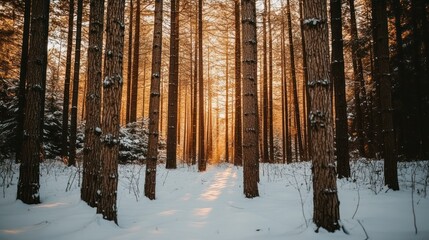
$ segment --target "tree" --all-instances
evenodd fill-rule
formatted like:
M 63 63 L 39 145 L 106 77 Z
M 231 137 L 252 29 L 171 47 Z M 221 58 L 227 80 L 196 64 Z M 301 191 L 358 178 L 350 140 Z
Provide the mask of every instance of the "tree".
M 242 124 L 241 116 L 242 118 L 241 97 L 241 44 L 240 21 L 240 5 L 239 0 L 234 0 L 235 34 L 235 125 L 234 144 L 235 148 L 234 153 L 234 165 L 238 166 L 242 165 Z
M 98 0 L 90 3 L 89 43 L 88 60 L 88 86 L 86 94 L 86 110 L 85 139 L 83 154 L 83 173 L 81 191 L 81 199 L 86 202 L 92 207 L 96 207 L 98 198 L 97 191 L 99 188 L 100 160 L 101 147 L 100 137 L 101 131 L 100 124 L 101 100 L 102 62 L 103 35 L 104 17 L 104 0 Z
M 313 159 L 312 163 L 313 187 L 313 220 L 318 228 L 322 227 L 331 232 L 340 229 L 339 220 L 340 216 L 339 211 L 339 203 L 337 194 L 336 177 L 334 159 L 332 108 L 332 99 L 330 95 L 329 62 L 329 48 L 326 0 L 315 0 L 311 1 L 305 1 L 303 7 L 304 12 L 303 17 L 305 46 L 308 71 L 308 90 L 310 102 L 309 122 L 311 127 L 310 132 L 310 154 Z
M 167 123 L 168 127 L 167 134 L 167 154 L 166 169 L 175 169 L 177 164 L 176 159 L 178 123 L 178 84 L 179 86 L 178 72 L 179 46 L 179 28 L 178 24 L 179 16 L 179 0 L 172 0 L 171 5 L 171 18 L 170 22 L 171 26 L 170 39 L 170 55 L 169 78 L 168 103 L 168 119 Z
M 81 47 L 81 40 L 82 22 L 82 18 L 83 0 L 78 0 L 77 14 L 76 29 L 76 36 L 74 70 L 73 82 L 72 101 L 71 113 L 70 134 L 70 157 L 68 163 L 69 166 L 75 165 L 76 151 L 76 145 L 77 123 L 77 113 L 78 97 L 79 83 L 80 65 L 81 53 L 80 55 Z
M 262 27 L 263 33 L 263 72 L 262 95 L 262 105 L 263 103 L 262 113 L 262 162 L 269 162 L 268 139 L 268 126 L 269 122 L 268 111 L 268 71 L 267 48 L 267 10 L 267 0 L 264 0 L 264 6 Z
M 68 131 L 69 125 L 69 115 L 70 93 L 70 86 L 71 66 L 72 48 L 73 48 L 72 44 L 73 40 L 74 8 L 74 0 L 69 0 L 68 32 L 67 43 L 66 67 L 65 73 L 64 88 L 63 110 L 62 131 L 62 157 L 69 158 L 69 150 L 68 137 L 69 129 Z
M 40 203 L 39 188 L 40 188 L 39 177 L 39 163 L 43 158 L 42 139 L 41 137 L 43 130 L 42 126 L 43 122 L 43 103 L 45 99 L 44 90 L 46 79 L 47 53 L 49 22 L 49 0 L 33 0 L 31 3 L 32 8 L 31 12 L 30 37 L 31 35 L 28 56 L 28 60 L 26 64 L 28 68 L 26 78 L 27 88 L 25 96 L 26 102 L 31 104 L 25 104 L 25 115 L 23 129 L 23 140 L 21 148 L 21 160 L 20 171 L 17 190 L 17 199 L 27 204 L 35 204 Z
M 203 0 L 198 0 L 198 71 L 199 93 L 199 133 L 198 140 L 199 138 L 198 162 L 198 169 L 200 172 L 206 170 L 206 162 L 205 149 L 204 116 L 204 93 L 203 70 L 203 35 L 202 6 Z
M 114 221 L 117 225 L 117 205 L 116 201 L 117 197 L 118 171 L 119 137 L 121 99 L 123 77 L 123 66 L 124 30 L 124 10 L 125 0 L 108 0 L 107 6 L 106 39 L 106 44 L 104 66 L 103 95 L 101 148 L 101 170 L 100 181 L 101 187 L 100 196 L 100 201 L 97 207 L 97 212 L 102 214 L 104 219 Z
M 257 88 L 257 57 L 256 10 L 256 4 L 255 0 L 249 0 L 247 1 L 241 1 L 242 18 L 242 30 L 243 70 L 242 82 L 243 84 L 242 102 L 243 108 L 243 173 L 244 193 L 247 198 L 259 197 L 258 187 L 259 175 L 259 149 L 258 138 L 259 128 L 258 111 Z
M 295 113 L 295 119 L 297 135 L 298 148 L 300 156 L 300 160 L 304 160 L 305 156 L 304 157 L 304 153 L 302 141 L 302 135 L 300 119 L 300 113 L 298 100 L 297 81 L 295 68 L 294 45 L 293 41 L 292 28 L 291 13 L 290 8 L 290 4 L 289 0 L 287 2 L 287 11 L 288 25 L 289 47 L 291 71 L 292 84 L 293 96 L 293 101 Z
M 129 20 L 128 39 L 128 54 L 127 75 L 127 88 L 126 95 L 127 93 L 126 100 L 126 123 L 130 123 L 131 108 L 131 104 L 132 80 L 132 45 L 133 21 L 134 8 L 133 4 L 133 0 L 129 0 L 129 16 L 130 22 Z
M 268 82 L 268 113 L 269 127 L 268 131 L 269 139 L 268 138 L 269 144 L 269 162 L 272 163 L 274 162 L 274 133 L 273 104 L 273 35 L 272 31 L 271 10 L 271 0 L 268 0 L 268 10 L 267 14 L 268 32 L 268 63 L 269 61 L 268 70 L 269 75 Z
M 152 72 L 151 79 L 149 113 L 149 134 L 148 151 L 146 163 L 145 182 L 145 188 L 144 186 L 145 196 L 152 200 L 155 199 L 156 177 L 156 167 L 158 156 L 159 123 L 160 93 L 161 56 L 162 48 L 162 42 L 163 0 L 155 0 L 154 27 L 153 43 L 152 54 Z
M 137 0 L 136 5 L 137 3 L 136 12 L 135 27 L 134 34 L 135 32 L 134 39 L 134 44 L 132 66 L 131 90 L 130 115 L 130 122 L 136 122 L 137 118 L 137 100 L 138 86 L 139 72 L 140 38 L 140 31 L 141 1 Z
M 20 68 L 19 91 L 18 104 L 17 135 L 16 158 L 16 162 L 20 162 L 21 149 L 23 133 L 24 116 L 25 102 L 25 96 L 26 78 L 27 70 L 28 52 L 28 48 L 30 28 L 31 0 L 25 0 L 24 24 L 23 29 L 23 34 L 21 52 L 21 64 Z
M 344 59 L 343 52 L 342 22 L 341 11 L 341 0 L 330 0 L 331 22 L 331 33 L 332 37 L 331 40 L 332 48 L 331 77 L 334 85 L 335 101 L 335 114 L 336 112 L 335 123 L 336 128 L 335 131 L 336 153 L 337 161 L 337 170 L 339 178 L 350 178 L 349 152 L 348 143 L 347 108 L 345 89 Z
M 379 0 L 381 1 L 373 2 L 372 6 L 373 16 L 375 16 L 374 23 L 374 50 L 375 78 L 377 89 L 381 115 L 380 124 L 381 122 L 381 131 L 378 132 L 382 134 L 382 145 L 384 161 L 384 172 L 385 182 L 388 187 L 393 190 L 399 190 L 397 171 L 397 158 L 395 144 L 395 138 L 393 130 L 393 124 L 391 96 L 392 87 L 391 80 L 391 76 L 389 68 L 389 55 L 388 34 L 387 23 L 386 0 Z

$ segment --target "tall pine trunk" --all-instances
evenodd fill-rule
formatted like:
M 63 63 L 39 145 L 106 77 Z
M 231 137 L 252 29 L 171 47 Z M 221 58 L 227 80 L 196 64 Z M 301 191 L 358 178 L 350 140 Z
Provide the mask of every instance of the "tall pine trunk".
M 25 95 L 26 102 L 32 104 L 25 104 L 25 115 L 23 129 L 23 141 L 21 147 L 21 162 L 19 170 L 19 177 L 17 189 L 17 199 L 27 204 L 35 204 L 40 203 L 39 163 L 43 160 L 43 142 L 42 138 L 44 114 L 43 116 L 43 108 L 45 99 L 44 88 L 46 85 L 47 53 L 49 21 L 49 10 L 50 0 L 40 0 L 38 1 L 32 1 L 30 32 L 30 43 L 28 52 L 27 71 L 26 79 L 27 87 Z
M 100 157 L 101 161 L 100 190 L 100 200 L 97 206 L 97 213 L 101 213 L 104 219 L 114 221 L 117 225 L 117 200 L 118 170 L 119 140 L 121 98 L 123 79 L 123 60 L 124 38 L 124 16 L 125 0 L 108 0 L 107 6 L 106 39 L 106 44 L 104 66 L 103 95 L 101 149 L 101 153 Z
M 127 76 L 126 107 L 126 123 L 130 123 L 131 110 L 132 80 L 132 49 L 132 43 L 133 23 L 133 19 L 134 11 L 133 0 L 129 0 L 129 7 L 130 11 L 129 15 L 130 19 L 129 21 L 128 38 L 128 55 L 127 72 Z
M 311 138 L 310 139 L 310 154 L 313 159 L 312 164 L 313 186 L 313 221 L 318 228 L 322 227 L 330 232 L 334 232 L 340 228 L 339 221 L 340 217 L 339 208 L 339 202 L 337 194 L 336 173 L 334 158 L 334 133 L 332 117 L 332 100 L 330 92 L 330 86 L 329 69 L 330 65 L 329 56 L 329 44 L 326 0 L 304 1 L 304 19 L 303 21 L 304 37 L 308 70 L 308 86 L 310 110 L 309 114 Z
M 83 4 L 83 0 L 78 0 L 77 12 L 76 33 L 75 55 L 74 70 L 73 82 L 72 101 L 71 113 L 70 134 L 70 157 L 68 163 L 69 166 L 75 165 L 76 159 L 76 142 L 77 136 L 76 138 L 77 132 L 77 113 L 79 90 L 80 68 L 81 46 L 82 19 Z
M 234 3 L 235 30 L 235 121 L 234 148 L 235 146 L 234 155 L 234 165 L 238 166 L 242 165 L 242 121 L 241 87 L 241 35 L 240 28 L 241 30 L 240 19 L 240 5 L 239 0 L 235 0 Z
M 20 162 L 21 156 L 21 149 L 23 138 L 23 131 L 25 103 L 26 76 L 27 74 L 28 49 L 30 29 L 31 0 L 25 0 L 24 21 L 22 42 L 21 53 L 21 59 L 20 72 L 19 85 L 18 108 L 17 126 L 16 157 L 16 163 Z
M 391 190 L 399 190 L 397 171 L 397 156 L 393 127 L 392 100 L 391 93 L 392 89 L 391 78 L 389 67 L 389 53 L 388 36 L 387 21 L 386 0 L 380 0 L 372 3 L 373 16 L 376 16 L 374 30 L 375 57 L 374 55 L 376 71 L 375 79 L 378 89 L 379 108 L 381 117 L 381 129 L 377 132 L 381 134 L 382 146 L 382 155 L 384 158 L 384 171 L 385 183 Z
M 101 144 L 100 140 L 101 130 L 100 126 L 101 106 L 102 64 L 103 35 L 104 17 L 104 0 L 99 0 L 90 2 L 89 44 L 88 55 L 88 66 L 87 70 L 88 78 L 88 87 L 86 93 L 86 110 L 85 118 L 86 122 L 85 127 L 85 134 L 83 156 L 83 171 L 81 191 L 81 199 L 86 202 L 90 207 L 96 207 L 100 197 L 96 191 L 100 188 L 100 184 L 98 176 L 101 174 L 100 164 Z
M 242 19 L 242 27 L 243 73 L 242 83 L 243 83 L 243 140 L 243 173 L 244 193 L 247 198 L 259 197 L 258 187 L 259 175 L 259 158 L 258 137 L 259 129 L 258 110 L 257 87 L 257 38 L 256 25 L 257 21 L 256 16 L 256 0 L 241 0 Z
M 346 89 L 344 69 L 343 42 L 342 35 L 342 23 L 341 4 L 341 0 L 330 0 L 331 22 L 331 36 L 332 34 L 331 42 L 332 46 L 331 67 L 331 75 L 334 87 L 335 99 L 335 127 L 336 125 L 335 134 L 337 165 L 338 178 L 350 178 L 349 150 L 348 143 L 347 108 L 346 95 Z
M 140 44 L 140 25 L 141 5 L 141 1 L 137 0 L 135 25 L 134 36 L 133 58 L 132 63 L 131 91 L 130 108 L 130 116 L 129 121 L 132 122 L 136 122 L 137 120 L 137 98 L 138 88 L 139 70 L 139 66 Z
M 274 162 L 274 130 L 273 107 L 273 37 L 271 19 L 271 0 L 268 0 L 268 10 L 267 14 L 268 32 L 268 71 L 269 75 L 268 82 L 268 115 L 269 127 L 268 131 L 269 139 L 268 138 L 269 144 L 269 162 L 272 163 Z
M 167 134 L 167 152 L 166 169 L 175 169 L 177 164 L 176 161 L 177 140 L 178 124 L 178 87 L 179 83 L 178 78 L 178 72 L 177 70 L 179 54 L 178 43 L 179 39 L 178 32 L 179 28 L 178 24 L 179 4 L 179 0 L 171 0 L 171 18 L 170 22 L 171 26 L 170 39 L 170 55 L 169 78 L 168 103 L 168 117 L 167 123 L 168 127 Z
M 200 172 L 206 170 L 206 162 L 205 149 L 204 114 L 205 114 L 204 107 L 204 92 L 203 69 L 203 35 L 202 6 L 203 2 L 202 0 L 198 0 L 198 71 L 199 93 L 199 134 L 198 138 L 199 142 L 198 147 L 199 145 L 198 158 L 198 169 Z
M 267 4 L 267 0 L 264 0 L 264 6 L 262 27 L 263 35 L 263 72 L 262 95 L 262 102 L 263 106 L 262 111 L 262 154 L 262 162 L 269 162 L 268 139 L 268 126 L 269 122 L 268 113 L 268 64 L 267 53 L 268 55 L 267 46 Z
M 66 65 L 64 85 L 63 104 L 62 127 L 62 149 L 61 154 L 63 158 L 69 158 L 69 146 L 68 142 L 69 130 L 69 115 L 70 93 L 70 85 L 71 67 L 71 63 L 73 43 L 73 39 L 74 9 L 74 0 L 69 0 L 68 33 L 67 46 Z

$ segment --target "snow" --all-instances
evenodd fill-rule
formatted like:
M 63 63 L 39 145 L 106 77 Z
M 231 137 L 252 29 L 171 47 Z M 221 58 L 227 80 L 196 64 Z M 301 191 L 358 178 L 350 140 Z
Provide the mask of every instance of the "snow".
M 310 163 L 297 163 L 288 165 L 274 164 L 261 164 L 259 191 L 261 197 L 246 199 L 242 193 L 242 168 L 224 164 L 217 166 L 209 166 L 207 171 L 202 173 L 197 172 L 196 166 L 181 165 L 175 170 L 166 170 L 164 165 L 159 165 L 157 173 L 157 199 L 152 201 L 143 196 L 145 166 L 134 164 L 120 165 L 119 170 L 118 199 L 118 226 L 112 222 L 106 221 L 84 202 L 80 200 L 79 178 L 79 168 L 65 166 L 58 162 L 46 162 L 41 165 L 40 198 L 42 203 L 37 205 L 27 205 L 16 199 L 16 192 L 18 165 L 11 163 L 14 173 L 11 187 L 2 186 L 5 193 L 4 197 L 0 197 L 0 239 L 53 239 L 57 240 L 94 239 L 160 239 L 202 239 L 206 240 L 231 239 L 319 239 L 323 240 L 348 239 L 366 239 L 367 232 L 369 239 L 387 239 L 391 240 L 416 239 L 429 239 L 429 200 L 426 194 L 429 162 L 407 163 L 399 163 L 400 191 L 388 191 L 382 184 L 382 162 L 360 161 L 352 165 L 352 180 L 338 180 L 338 191 L 340 203 L 341 224 L 348 234 L 343 231 L 329 233 L 322 229 L 315 234 L 315 226 L 311 223 L 312 213 L 312 188 Z M 414 204 L 418 234 L 414 233 L 411 193 L 412 172 L 415 178 Z

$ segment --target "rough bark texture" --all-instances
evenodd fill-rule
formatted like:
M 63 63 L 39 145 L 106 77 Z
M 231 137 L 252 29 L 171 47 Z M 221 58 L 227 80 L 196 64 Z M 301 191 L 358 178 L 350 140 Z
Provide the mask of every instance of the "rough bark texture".
M 166 169 L 175 169 L 177 164 L 176 156 L 177 144 L 178 122 L 178 87 L 179 83 L 178 78 L 178 72 L 177 70 L 179 54 L 178 43 L 179 39 L 178 32 L 178 20 L 179 14 L 178 10 L 179 6 L 179 0 L 171 0 L 171 18 L 170 22 L 171 26 L 170 39 L 170 57 L 168 94 L 168 114 L 167 123 L 168 127 L 167 134 L 167 152 Z
M 129 7 L 130 11 L 129 16 L 130 22 L 129 20 L 128 37 L 128 55 L 127 72 L 127 76 L 126 107 L 126 123 L 130 123 L 131 101 L 131 95 L 132 87 L 131 89 L 132 81 L 132 43 L 133 23 L 133 15 L 134 15 L 133 11 L 134 7 L 133 4 L 133 0 L 129 0 Z
M 140 41 L 140 31 L 141 1 L 137 0 L 136 5 L 136 17 L 135 21 L 134 40 L 132 67 L 131 89 L 130 110 L 130 122 L 136 122 L 137 118 L 137 101 L 138 85 L 139 73 L 139 69 Z
M 392 89 L 391 78 L 389 67 L 389 57 L 388 34 L 387 23 L 386 0 L 380 0 L 374 3 L 372 11 L 375 11 L 374 15 L 376 16 L 375 26 L 374 30 L 376 31 L 374 35 L 375 37 L 374 42 L 376 46 L 375 50 L 376 81 L 379 88 L 380 109 L 381 115 L 381 131 L 378 132 L 382 134 L 382 145 L 384 161 L 384 171 L 385 183 L 391 190 L 399 190 L 397 171 L 397 158 L 393 126 L 392 101 L 391 93 Z
M 67 45 L 66 66 L 64 83 L 63 104 L 62 129 L 62 150 L 61 155 L 68 158 L 69 154 L 68 135 L 69 114 L 70 94 L 70 86 L 71 66 L 71 62 L 73 42 L 74 7 L 74 0 L 70 0 L 69 5 L 69 9 L 68 34 Z
M 262 27 L 263 35 L 263 72 L 262 95 L 262 102 L 263 106 L 262 111 L 262 162 L 269 162 L 268 139 L 268 126 L 269 122 L 268 115 L 268 71 L 267 48 L 267 25 L 266 21 L 267 15 L 267 0 L 264 0 L 264 6 Z
M 70 157 L 68 163 L 69 166 L 75 165 L 76 159 L 76 145 L 77 123 L 77 116 L 78 98 L 80 71 L 81 43 L 82 21 L 83 0 L 78 0 L 77 12 L 76 31 L 76 36 L 74 70 L 73 82 L 72 101 L 71 113 L 70 134 Z
M 117 197 L 118 171 L 119 137 L 121 101 L 122 84 L 123 82 L 123 59 L 124 37 L 124 12 L 125 0 L 108 0 L 107 6 L 106 39 L 105 61 L 104 69 L 103 92 L 102 127 L 101 144 L 101 175 L 99 176 L 101 180 L 100 202 L 97 206 L 97 212 L 102 214 L 104 219 L 117 222 L 117 205 L 116 201 Z
M 153 43 L 152 54 L 152 69 L 150 93 L 149 116 L 149 134 L 148 151 L 146 163 L 145 184 L 144 190 L 145 192 L 145 196 L 152 200 L 156 197 L 155 193 L 156 183 L 156 167 L 158 155 L 159 123 L 159 118 L 160 114 L 159 110 L 160 106 L 160 85 L 162 40 L 163 2 L 162 0 L 155 0 L 154 27 Z
M 331 22 L 331 35 L 332 51 L 331 74 L 334 87 L 335 97 L 335 127 L 336 125 L 335 133 L 336 149 L 337 171 L 339 178 L 350 178 L 350 172 L 349 155 L 348 138 L 347 113 L 346 91 L 344 68 L 343 43 L 342 35 L 341 0 L 330 0 Z
M 329 53 L 328 26 L 327 20 L 326 0 L 313 0 L 304 2 L 304 34 L 308 71 L 308 88 L 310 103 L 309 121 L 311 129 L 310 149 L 313 160 L 312 170 L 313 178 L 313 220 L 318 228 L 322 227 L 331 232 L 340 229 L 339 221 L 340 217 L 339 210 L 339 203 L 337 194 L 336 177 L 334 157 L 334 138 L 332 115 L 332 99 L 330 95 L 330 91 L 329 66 L 330 68 Z
M 240 15 L 240 5 L 239 0 L 235 0 L 234 3 L 235 27 L 235 126 L 234 143 L 235 147 L 234 154 L 234 165 L 238 166 L 242 165 L 242 120 L 241 95 L 241 48 Z
M 251 198 L 259 196 L 258 188 L 259 174 L 259 152 L 258 137 L 259 129 L 258 110 L 257 87 L 257 57 L 256 8 L 255 0 L 241 0 L 242 20 L 242 47 L 243 51 L 242 62 L 243 78 L 242 76 L 243 89 L 242 97 L 243 101 L 243 169 L 244 193 L 247 198 Z
M 296 73 L 295 66 L 294 47 L 292 31 L 292 26 L 290 6 L 290 2 L 288 0 L 287 2 L 287 6 L 288 12 L 287 10 L 288 25 L 289 47 L 291 71 L 291 76 L 293 95 L 293 101 L 295 113 L 295 121 L 297 129 L 296 128 L 297 133 L 298 151 L 299 149 L 300 159 L 301 161 L 305 160 L 304 152 L 303 148 L 302 139 L 302 135 L 300 119 L 300 114 L 298 98 L 297 83 Z M 297 148 L 295 148 L 295 151 L 297 151 Z
M 202 13 L 202 5 L 203 1 L 199 0 L 198 3 L 198 71 L 199 93 L 199 137 L 198 135 L 199 142 L 198 147 L 199 145 L 198 158 L 198 171 L 206 171 L 205 140 L 204 134 L 205 136 L 204 125 L 204 113 L 205 115 L 204 106 L 204 92 L 203 69 L 203 36 Z
M 24 20 L 23 33 L 21 52 L 21 64 L 20 69 L 19 90 L 18 103 L 17 132 L 16 137 L 17 135 L 16 158 L 16 163 L 20 162 L 21 156 L 21 149 L 23 138 L 23 130 L 25 107 L 25 100 L 26 76 L 27 72 L 28 50 L 30 27 L 31 0 L 25 0 Z
M 44 92 L 44 88 L 46 80 L 47 56 L 48 35 L 49 15 L 49 0 L 40 0 L 38 1 L 32 1 L 32 5 L 30 31 L 31 34 L 27 65 L 28 69 L 26 79 L 27 86 L 25 98 L 27 102 L 32 104 L 25 104 L 25 115 L 23 129 L 23 142 L 21 148 L 21 160 L 19 177 L 17 189 L 17 198 L 23 202 L 29 204 L 35 204 L 40 203 L 39 188 L 40 188 L 39 177 L 39 164 L 43 159 L 43 154 L 41 133 L 43 130 L 41 127 L 44 119 L 43 112 L 43 103 L 45 99 Z
M 98 176 L 100 175 L 100 162 L 101 144 L 100 140 L 101 130 L 100 126 L 101 100 L 102 63 L 103 34 L 104 12 L 104 0 L 97 0 L 91 1 L 90 6 L 89 40 L 88 59 L 88 86 L 86 94 L 86 113 L 85 118 L 86 122 L 85 129 L 85 139 L 83 155 L 83 173 L 81 191 L 81 199 L 86 202 L 90 207 L 96 207 L 98 199 L 97 190 L 101 188 Z

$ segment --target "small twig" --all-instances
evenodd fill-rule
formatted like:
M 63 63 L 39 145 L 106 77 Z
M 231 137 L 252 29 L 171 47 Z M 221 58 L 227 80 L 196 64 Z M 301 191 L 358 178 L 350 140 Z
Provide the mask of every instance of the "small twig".
M 412 183 L 411 188 L 411 197 L 412 205 L 413 221 L 415 232 L 416 235 L 418 232 L 416 220 L 416 216 L 414 203 L 414 199 L 415 181 L 416 167 L 415 167 L 412 174 L 411 175 L 411 179 Z
M 360 193 L 359 188 L 357 183 L 356 181 L 357 190 L 358 200 L 355 211 L 352 217 L 353 220 L 359 208 L 360 204 Z
M 167 172 L 163 182 L 163 186 L 164 186 L 169 173 L 168 169 Z
M 357 220 L 360 225 L 362 228 L 366 236 L 365 240 L 368 240 L 369 238 L 369 236 L 366 230 L 360 220 Z

